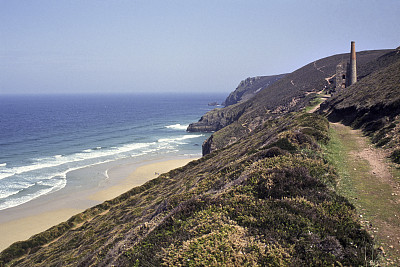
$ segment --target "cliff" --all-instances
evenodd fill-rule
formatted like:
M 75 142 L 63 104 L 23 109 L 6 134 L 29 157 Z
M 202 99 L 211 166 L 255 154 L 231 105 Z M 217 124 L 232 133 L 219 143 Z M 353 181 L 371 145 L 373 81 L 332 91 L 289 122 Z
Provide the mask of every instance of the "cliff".
M 212 132 L 217 131 L 230 124 L 236 121 L 243 113 L 245 107 L 242 107 L 243 106 L 238 104 L 231 106 L 233 108 L 219 108 L 212 110 L 208 112 L 200 118 L 199 122 L 190 124 L 187 129 L 188 132 Z

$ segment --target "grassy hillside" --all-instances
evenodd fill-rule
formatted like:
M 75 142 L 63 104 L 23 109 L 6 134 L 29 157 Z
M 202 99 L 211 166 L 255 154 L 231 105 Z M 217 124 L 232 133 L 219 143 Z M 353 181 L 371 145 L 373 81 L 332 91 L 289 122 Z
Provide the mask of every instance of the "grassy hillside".
M 110 201 L 106 202 L 72 218 L 68 221 L 36 236 L 27 241 L 15 243 L 0 254 L 0 261 L 20 266 L 82 266 L 102 264 L 147 266 L 164 265 L 177 265 L 194 266 L 201 262 L 205 265 L 223 264 L 256 266 L 267 265 L 277 266 L 288 265 L 327 265 L 338 264 L 358 266 L 369 260 L 373 251 L 371 237 L 359 227 L 354 208 L 346 199 L 335 194 L 336 173 L 325 161 L 317 142 L 327 142 L 328 122 L 321 116 L 310 114 L 291 114 L 276 120 L 271 120 L 236 143 L 161 176 Z

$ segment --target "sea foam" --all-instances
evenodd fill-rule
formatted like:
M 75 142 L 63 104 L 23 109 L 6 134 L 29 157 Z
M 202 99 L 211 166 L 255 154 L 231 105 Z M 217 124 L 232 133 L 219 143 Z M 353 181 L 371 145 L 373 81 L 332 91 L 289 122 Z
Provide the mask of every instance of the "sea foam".
M 162 142 L 171 143 L 175 143 L 184 140 L 189 139 L 196 138 L 204 136 L 203 134 L 199 135 L 185 135 L 173 138 L 162 138 L 157 141 L 160 143 L 164 143 Z
M 160 138 L 157 142 L 143 143 L 130 143 L 115 147 L 105 148 L 99 147 L 88 149 L 83 149 L 82 151 L 68 155 L 57 155 L 33 159 L 30 165 L 19 166 L 8 168 L 4 165 L 0 171 L 0 179 L 8 180 L 0 187 L 0 210 L 20 205 L 36 198 L 42 195 L 57 191 L 65 187 L 67 182 L 66 177 L 67 173 L 81 168 L 95 165 L 129 157 L 143 155 L 165 149 L 177 152 L 178 150 L 174 149 L 177 144 L 182 144 L 183 140 L 200 137 L 204 135 L 185 135 L 169 138 Z M 25 183 L 23 182 L 15 183 L 16 180 L 23 181 L 22 177 L 27 177 L 29 182 Z M 108 178 L 108 174 L 106 170 L 103 177 Z M 45 188 L 37 188 L 42 185 Z
M 112 156 L 116 156 L 116 155 L 147 147 L 153 143 L 135 143 L 133 144 L 127 144 L 120 147 L 115 147 L 103 150 L 99 148 L 95 150 L 90 149 L 86 149 L 80 152 L 69 155 L 57 155 L 50 157 L 44 157 L 31 160 L 35 162 L 29 165 L 20 166 L 9 168 L 3 168 L 0 172 L 0 180 L 14 175 L 21 174 L 38 170 L 49 168 L 57 167 L 66 164 L 82 161 Z M 114 159 L 121 158 L 118 157 Z
M 165 126 L 166 128 L 178 130 L 186 130 L 188 126 L 189 125 L 174 124 L 173 125 L 169 125 Z

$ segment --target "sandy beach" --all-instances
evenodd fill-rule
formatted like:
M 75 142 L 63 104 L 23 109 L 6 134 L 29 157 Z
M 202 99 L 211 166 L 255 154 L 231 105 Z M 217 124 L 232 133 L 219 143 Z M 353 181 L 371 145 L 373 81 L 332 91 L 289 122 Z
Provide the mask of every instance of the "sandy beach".
M 160 174 L 185 165 L 196 158 L 180 158 L 178 159 L 167 159 L 149 160 L 138 163 L 125 164 L 112 167 L 108 171 L 109 178 L 90 188 L 81 188 L 70 186 L 51 194 L 46 195 L 19 206 L 12 208 L 0 211 L 0 252 L 16 241 L 25 240 L 34 235 L 70 218 L 72 216 L 86 209 L 110 199 L 114 198 L 136 186 L 139 186 L 151 179 L 155 178 Z

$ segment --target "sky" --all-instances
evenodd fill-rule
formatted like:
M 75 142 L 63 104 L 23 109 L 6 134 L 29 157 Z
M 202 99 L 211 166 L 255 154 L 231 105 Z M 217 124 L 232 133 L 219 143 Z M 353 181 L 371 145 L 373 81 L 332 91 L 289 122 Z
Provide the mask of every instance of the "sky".
M 356 51 L 400 47 L 400 0 L 306 0 L 302 1 L 288 0 L 265 1 L 249 0 L 182 0 L 178 1 L 126 0 L 0 0 L 0 94 L 98 93 L 189 92 L 202 93 L 215 92 L 228 93 L 236 88 L 240 81 L 248 77 L 286 73 L 291 72 L 315 60 L 335 54 L 350 52 L 350 41 L 356 41 Z

